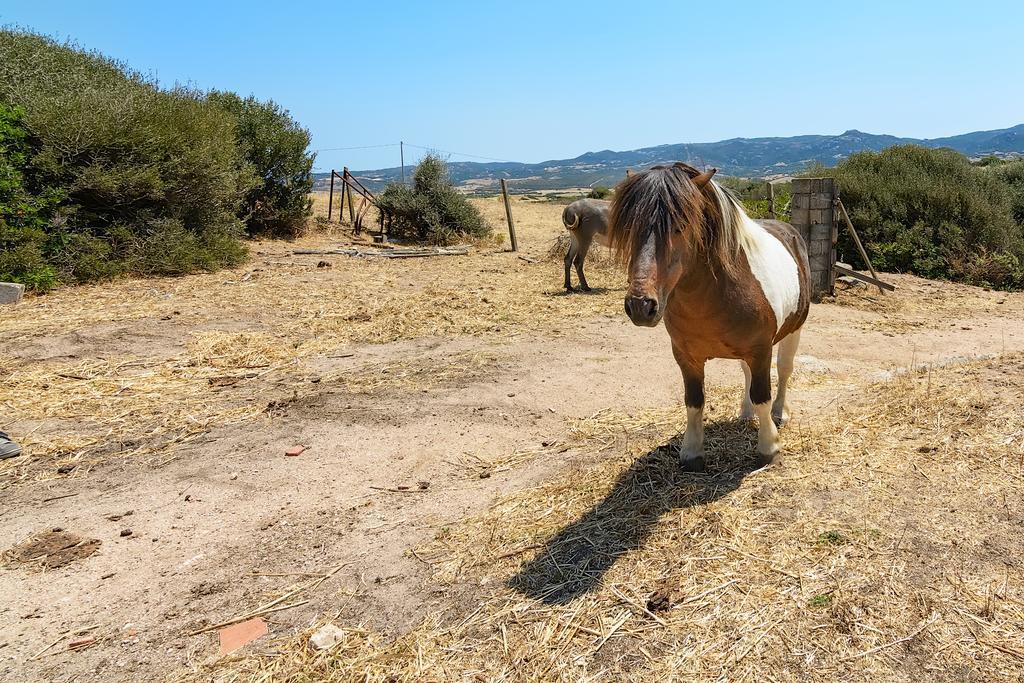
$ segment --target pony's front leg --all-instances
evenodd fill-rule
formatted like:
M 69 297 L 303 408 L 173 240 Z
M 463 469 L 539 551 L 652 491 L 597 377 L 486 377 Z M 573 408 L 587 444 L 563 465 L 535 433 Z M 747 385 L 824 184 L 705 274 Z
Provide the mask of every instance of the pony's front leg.
M 678 352 L 674 353 L 682 371 L 684 383 L 684 396 L 687 412 L 687 425 L 683 437 L 679 455 L 682 468 L 687 471 L 701 472 L 705 470 L 703 412 L 705 399 L 704 392 L 704 371 L 703 364 L 694 363 L 684 357 Z
M 772 349 L 769 345 L 766 350 L 747 360 L 751 373 L 751 379 L 749 396 L 759 423 L 758 440 L 758 450 L 763 462 L 767 464 L 773 462 L 780 449 L 778 430 L 772 418 L 771 387 L 771 355 Z
M 789 414 L 786 405 L 786 391 L 788 382 L 794 368 L 794 360 L 799 344 L 801 331 L 799 329 L 780 341 L 777 354 L 778 386 L 771 413 L 774 421 L 779 427 L 789 421 Z
M 743 371 L 745 379 L 744 391 L 742 396 L 739 416 L 740 420 L 753 420 L 755 416 L 754 408 L 750 398 L 750 391 L 752 378 L 750 369 L 745 360 L 740 360 L 741 367 Z

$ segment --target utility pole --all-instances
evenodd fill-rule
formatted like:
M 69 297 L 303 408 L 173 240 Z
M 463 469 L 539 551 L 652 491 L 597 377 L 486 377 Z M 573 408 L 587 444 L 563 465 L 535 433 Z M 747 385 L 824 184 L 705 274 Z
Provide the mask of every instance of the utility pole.
M 402 183 L 404 186 L 405 182 L 404 155 L 404 142 L 400 140 L 400 146 L 401 168 L 401 177 Z

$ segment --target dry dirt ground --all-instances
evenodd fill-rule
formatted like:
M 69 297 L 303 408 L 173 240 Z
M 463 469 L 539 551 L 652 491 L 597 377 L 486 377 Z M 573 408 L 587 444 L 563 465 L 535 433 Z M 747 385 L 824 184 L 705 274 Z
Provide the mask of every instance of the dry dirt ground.
M 516 200 L 521 255 L 477 244 L 469 256 L 400 260 L 292 254 L 297 247 L 336 248 L 349 240 L 340 229 L 296 242 L 256 243 L 247 266 L 220 273 L 69 288 L 0 311 L 0 427 L 26 445 L 26 455 L 0 464 L 0 678 L 7 680 L 916 680 L 1021 681 L 1024 668 L 1024 468 L 1024 296 L 890 275 L 899 290 L 888 297 L 857 287 L 813 308 L 798 359 L 782 463 L 755 471 L 753 426 L 735 421 L 742 376 L 732 362 L 709 365 L 708 472 L 680 473 L 669 451 L 682 423 L 681 385 L 664 330 L 635 329 L 622 315 L 623 276 L 599 255 L 589 272 L 593 294 L 561 292 L 561 263 L 544 258 L 559 230 L 560 204 Z M 216 625 L 261 609 L 270 633 L 231 655 L 219 656 Z M 324 652 L 311 649 L 308 636 L 328 621 L 340 629 L 340 641 Z M 499 201 L 477 200 L 494 225 L 503 225 Z

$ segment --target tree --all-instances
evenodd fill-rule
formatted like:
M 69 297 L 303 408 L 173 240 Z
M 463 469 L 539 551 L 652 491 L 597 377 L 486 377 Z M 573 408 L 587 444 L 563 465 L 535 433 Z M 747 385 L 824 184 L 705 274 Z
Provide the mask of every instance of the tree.
M 464 237 L 483 237 L 491 234 L 491 229 L 479 212 L 451 182 L 445 161 L 438 156 L 431 154 L 422 159 L 414 172 L 412 188 L 396 183 L 389 185 L 381 194 L 378 201 L 382 210 L 391 217 L 390 234 L 443 245 Z
M 287 111 L 272 101 L 262 102 L 251 96 L 244 99 L 233 93 L 213 91 L 209 95 L 209 100 L 235 117 L 235 136 L 245 172 L 255 178 L 256 182 L 243 199 L 240 214 L 249 234 L 264 234 L 274 236 L 294 236 L 302 232 L 312 211 L 309 195 L 313 185 L 312 166 L 316 155 L 307 151 L 310 141 L 309 132 L 295 121 Z

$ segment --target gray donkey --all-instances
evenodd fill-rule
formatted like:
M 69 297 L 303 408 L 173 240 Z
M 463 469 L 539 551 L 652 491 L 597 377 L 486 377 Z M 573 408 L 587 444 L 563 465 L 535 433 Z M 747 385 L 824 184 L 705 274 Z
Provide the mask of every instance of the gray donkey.
M 565 286 L 566 291 L 573 291 L 570 276 L 570 267 L 575 264 L 581 291 L 590 291 L 583 270 L 584 262 L 592 243 L 596 240 L 599 244 L 607 246 L 607 232 L 610 201 L 594 199 L 580 199 L 568 205 L 563 211 L 562 220 L 570 236 L 570 245 L 564 260 Z

